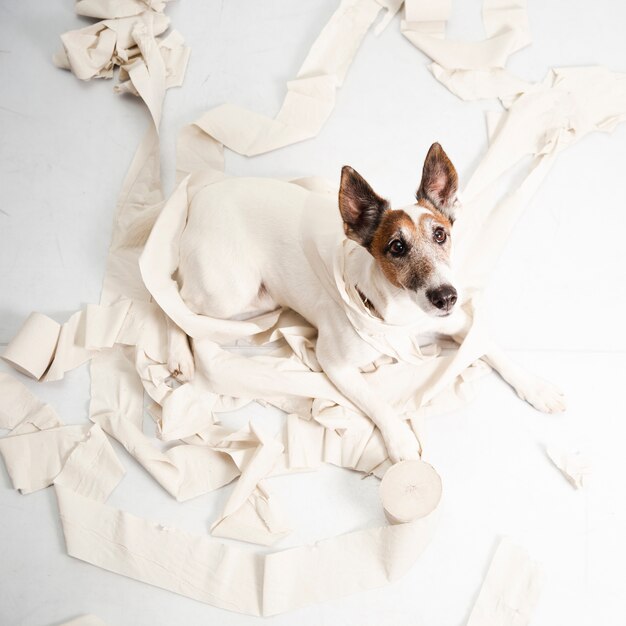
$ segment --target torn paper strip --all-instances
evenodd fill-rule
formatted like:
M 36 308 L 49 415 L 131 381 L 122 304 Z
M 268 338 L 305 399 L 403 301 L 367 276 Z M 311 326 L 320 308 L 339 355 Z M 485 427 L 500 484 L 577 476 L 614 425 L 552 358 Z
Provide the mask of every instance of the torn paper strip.
M 591 462 L 584 454 L 577 450 L 568 450 L 555 445 L 550 445 L 546 447 L 546 453 L 549 458 L 560 471 L 566 479 L 574 488 L 579 489 L 583 487 L 588 479 L 592 469 Z
M 524 549 L 512 543 L 510 539 L 504 537 L 498 546 L 466 626 L 527 626 L 530 622 L 532 613 L 537 603 L 541 587 L 542 575 L 539 565 L 531 559 Z
M 0 405 L 0 428 L 7 429 L 12 429 L 12 434 L 20 434 L 61 426 L 62 423 L 56 412 L 51 406 L 40 401 L 21 383 L 7 374 L 0 372 L 0 397 L 2 401 Z

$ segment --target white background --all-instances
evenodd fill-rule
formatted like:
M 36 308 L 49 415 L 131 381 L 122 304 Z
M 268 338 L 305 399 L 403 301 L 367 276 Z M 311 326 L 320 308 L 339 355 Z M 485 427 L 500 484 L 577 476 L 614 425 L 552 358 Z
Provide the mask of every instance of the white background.
M 544 565 L 545 583 L 533 626 L 613 626 L 626 621 L 626 467 L 623 387 L 626 383 L 626 296 L 625 207 L 626 124 L 611 135 L 594 134 L 564 153 L 518 224 L 494 272 L 489 291 L 493 335 L 523 363 L 563 387 L 569 400 L 566 414 L 546 417 L 523 404 L 494 374 L 481 383 L 477 400 L 467 409 L 428 420 L 428 456 L 444 479 L 445 516 L 437 536 L 407 576 L 391 586 L 265 620 L 269 625 L 461 626 L 466 620 L 500 535 L 508 534 Z M 71 311 L 98 300 L 117 193 L 132 156 L 149 122 L 140 100 L 113 95 L 111 80 L 83 83 L 50 63 L 61 33 L 90 22 L 73 14 L 71 0 L 0 2 L 0 343 L 7 343 L 30 310 L 42 311 L 62 322 Z M 354 165 L 380 193 L 399 203 L 410 202 L 428 145 L 440 140 L 466 181 L 487 147 L 483 110 L 498 107 L 497 102 L 463 103 L 435 81 L 426 68 L 427 59 L 400 35 L 397 18 L 379 38 L 368 35 L 340 91 L 335 112 L 316 139 L 250 160 L 228 153 L 228 173 L 291 177 L 317 174 L 337 180 L 342 164 Z M 230 613 L 93 567 L 67 557 L 52 490 L 22 496 L 13 491 L 4 467 L 0 472 L 0 625 L 48 626 L 91 611 L 113 626 L 191 624 L 250 625 L 260 620 Z M 227 2 L 184 0 L 167 11 L 193 50 L 184 87 L 167 93 L 162 129 L 166 191 L 171 190 L 176 130 L 210 107 L 228 101 L 273 116 L 307 51 L 335 8 L 338 0 L 231 0 Z M 533 45 L 513 56 L 509 67 L 527 80 L 540 80 L 552 66 L 602 64 L 615 71 L 626 71 L 626 4 L 618 0 L 529 0 Z M 382 522 L 375 481 L 332 467 L 316 473 L 275 479 L 276 487 L 288 500 L 296 531 L 283 545 L 290 546 Z M 204 533 L 229 494 L 228 488 L 183 504 L 176 503 L 116 444 L 128 474 L 109 502 L 164 524 Z M 88 369 L 81 368 L 55 384 L 26 383 L 70 424 L 87 421 Z M 575 492 L 546 458 L 542 446 L 551 441 L 582 448 L 594 459 L 594 476 L 587 490 Z M 450 37 L 482 38 L 479 0 L 455 1 Z M 250 406 L 244 416 L 257 415 L 279 428 L 280 417 Z

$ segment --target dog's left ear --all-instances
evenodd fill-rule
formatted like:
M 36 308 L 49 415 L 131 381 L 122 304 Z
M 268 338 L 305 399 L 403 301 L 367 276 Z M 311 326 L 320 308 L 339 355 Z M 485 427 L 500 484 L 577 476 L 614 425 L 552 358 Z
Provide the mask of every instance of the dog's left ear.
M 375 232 L 381 220 L 384 211 L 389 208 L 389 203 L 375 193 L 369 184 L 352 167 L 344 166 L 341 173 L 341 180 L 339 194 L 339 208 L 344 224 L 344 229 L 346 236 L 367 248 L 371 243 Z
M 458 178 L 456 170 L 439 143 L 434 143 L 430 148 L 426 157 L 424 164 L 421 182 L 416 194 L 417 200 L 424 199 L 429 201 L 453 223 L 455 218 L 455 210 L 458 204 L 457 196 L 458 186 Z

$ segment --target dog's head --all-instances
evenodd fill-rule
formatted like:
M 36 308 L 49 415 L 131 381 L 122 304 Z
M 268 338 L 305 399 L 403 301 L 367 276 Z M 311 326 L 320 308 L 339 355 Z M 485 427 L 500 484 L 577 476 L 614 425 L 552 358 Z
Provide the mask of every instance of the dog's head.
M 425 160 L 421 182 L 417 191 L 415 204 L 398 209 L 392 209 L 387 201 L 376 194 L 371 187 L 355 170 L 348 166 L 343 166 L 339 196 L 339 207 L 347 237 L 365 247 L 375 259 L 387 280 L 396 287 L 407 290 L 423 311 L 434 316 L 445 316 L 451 313 L 457 300 L 457 292 L 453 284 L 450 270 L 451 230 L 458 202 L 456 197 L 458 185 L 456 170 L 440 145 L 436 143 L 430 147 Z

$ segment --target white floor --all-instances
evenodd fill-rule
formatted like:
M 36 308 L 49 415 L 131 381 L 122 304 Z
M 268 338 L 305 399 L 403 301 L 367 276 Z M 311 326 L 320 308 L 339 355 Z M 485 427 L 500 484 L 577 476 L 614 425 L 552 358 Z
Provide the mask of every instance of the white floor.
M 626 434 L 623 387 L 626 376 L 626 277 L 624 176 L 626 123 L 612 135 L 592 135 L 563 155 L 517 227 L 495 271 L 490 289 L 493 334 L 524 363 L 563 387 L 570 401 L 566 414 L 546 417 L 525 406 L 493 375 L 482 383 L 477 401 L 464 410 L 428 421 L 429 455 L 445 481 L 445 513 L 440 531 L 423 557 L 403 580 L 383 589 L 266 620 L 270 625 L 463 626 L 499 537 L 507 533 L 545 566 L 545 584 L 532 626 L 624 625 L 626 613 Z M 84 84 L 50 64 L 60 33 L 88 22 L 73 15 L 71 0 L 0 2 L 0 344 L 9 340 L 30 310 L 41 310 L 62 322 L 69 312 L 98 299 L 117 191 L 149 118 L 139 100 L 113 95 L 110 80 Z M 487 146 L 483 112 L 497 103 L 463 103 L 438 84 L 426 69 L 426 58 L 401 37 L 397 20 L 378 38 L 368 36 L 340 92 L 335 113 L 316 139 L 251 160 L 228 154 L 229 173 L 291 177 L 315 174 L 337 179 L 341 165 L 349 163 L 362 172 L 382 195 L 407 203 L 418 182 L 422 160 L 431 141 L 441 141 L 465 181 Z M 95 568 L 66 556 L 53 493 L 48 490 L 24 497 L 13 491 L 4 467 L 0 472 L 0 624 L 49 626 L 86 612 L 96 613 L 111 626 L 194 624 L 251 625 L 256 619 L 233 614 Z M 288 79 L 293 77 L 314 38 L 333 11 L 338 0 L 183 1 L 168 9 L 173 22 L 193 48 L 185 86 L 167 95 L 162 127 L 165 183 L 171 189 L 175 130 L 210 107 L 228 100 L 270 115 L 277 111 Z M 625 4 L 617 0 L 529 2 L 533 46 L 515 55 L 510 67 L 528 80 L 540 80 L 550 66 L 598 64 L 626 72 Z M 330 467 L 321 472 L 275 480 L 290 501 L 297 530 L 286 546 L 381 522 L 375 481 Z M 117 447 L 129 474 L 112 497 L 112 504 L 169 525 L 205 533 L 229 490 L 178 505 Z M 57 383 L 28 386 L 55 406 L 67 422 L 86 422 L 88 372 L 84 367 Z M 594 459 L 594 479 L 586 490 L 576 493 L 544 456 L 543 445 L 551 441 L 582 447 Z M 455 2 L 452 36 L 481 38 L 479 0 Z

